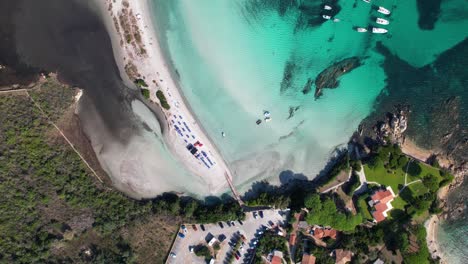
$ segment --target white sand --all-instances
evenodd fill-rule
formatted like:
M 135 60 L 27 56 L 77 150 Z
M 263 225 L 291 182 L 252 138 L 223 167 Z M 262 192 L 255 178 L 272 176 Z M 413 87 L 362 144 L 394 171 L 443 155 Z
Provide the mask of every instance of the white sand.
M 225 162 L 200 125 L 196 118 L 186 105 L 177 83 L 173 79 L 155 34 L 150 15 L 150 8 L 147 1 L 128 1 L 129 7 L 137 19 L 137 23 L 146 54 L 140 54 L 132 45 L 124 43 L 122 47 L 120 43 L 121 38 L 114 25 L 112 17 L 117 16 L 123 7 L 121 0 L 114 1 L 110 0 L 101 1 L 97 0 L 103 18 L 110 35 L 117 63 L 124 80 L 128 85 L 132 85 L 125 72 L 124 67 L 129 60 L 136 66 L 138 71 L 149 86 L 150 101 L 160 104 L 155 94 L 158 89 L 163 91 L 171 107 L 169 111 L 162 109 L 167 122 L 161 125 L 165 142 L 171 152 L 195 178 L 173 184 L 173 190 L 190 189 L 190 181 L 201 181 L 206 187 L 206 192 L 199 195 L 220 194 L 229 190 L 229 186 L 225 174 L 230 179 L 231 175 Z M 191 143 L 198 141 L 204 145 L 198 151 L 204 150 L 215 165 L 208 168 L 198 159 L 193 156 L 186 148 L 187 144 L 184 139 Z M 177 133 L 171 122 L 173 115 L 177 116 L 176 123 L 179 127 L 184 127 L 183 123 L 179 125 L 177 121 L 185 121 L 192 132 L 183 131 L 183 138 Z M 152 188 L 156 192 L 160 192 L 161 188 L 157 180 L 138 184 L 134 181 L 134 185 L 144 185 L 145 193 L 151 192 Z M 146 115 L 139 104 L 133 104 L 134 111 L 136 107 L 140 118 Z M 149 118 L 145 121 L 151 129 L 159 126 L 151 123 L 156 122 L 156 118 Z M 154 178 L 160 178 L 162 182 L 167 182 L 164 174 L 154 174 Z M 162 162 L 162 160 L 153 160 L 152 163 Z M 122 166 L 128 161 L 120 160 Z M 112 7 L 109 11 L 109 2 L 112 2 Z M 150 164 L 141 164 L 141 166 L 150 166 Z M 191 135 L 195 135 L 196 139 L 192 139 Z M 134 192 L 138 192 L 138 188 L 134 188 Z M 136 170 L 132 173 L 137 173 L 141 170 Z M 132 174 L 131 170 L 125 173 Z M 194 192 L 197 190 L 188 190 Z
M 437 241 L 437 234 L 440 222 L 438 217 L 437 215 L 433 215 L 426 221 L 425 226 L 427 231 L 427 235 L 426 239 L 430 254 L 431 254 L 432 258 L 440 257 L 441 261 L 439 262 L 442 264 L 448 263 L 447 262 L 444 258 L 443 252 L 441 251 L 439 243 Z

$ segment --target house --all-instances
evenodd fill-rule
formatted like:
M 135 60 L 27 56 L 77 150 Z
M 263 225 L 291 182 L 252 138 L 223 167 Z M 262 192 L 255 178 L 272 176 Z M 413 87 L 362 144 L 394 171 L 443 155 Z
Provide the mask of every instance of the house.
M 335 229 L 319 227 L 314 227 L 312 231 L 314 238 L 318 239 L 322 239 L 328 237 L 333 238 L 331 239 L 336 239 L 337 235 L 337 231 Z
M 338 264 L 345 264 L 351 261 L 353 255 L 351 251 L 340 249 L 335 249 L 332 254 L 336 255 L 335 256 L 335 263 Z
M 385 189 L 385 190 L 381 189 L 377 191 L 371 196 L 371 200 L 369 201 L 369 205 L 374 208 L 373 209 L 372 214 L 374 218 L 374 222 L 378 223 L 386 219 L 387 215 L 387 212 L 391 210 L 393 208 L 391 204 L 395 197 L 395 195 L 391 187 L 390 186 Z
M 316 257 L 311 254 L 304 253 L 302 259 L 301 264 L 315 264 L 316 258 Z

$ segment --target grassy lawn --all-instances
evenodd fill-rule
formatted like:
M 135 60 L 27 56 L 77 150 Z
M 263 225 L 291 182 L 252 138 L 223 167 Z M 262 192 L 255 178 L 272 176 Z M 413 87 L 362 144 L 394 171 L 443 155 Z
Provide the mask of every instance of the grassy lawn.
M 362 196 L 358 198 L 358 204 L 357 202 L 358 210 L 361 214 L 362 214 L 363 218 L 367 219 L 371 221 L 374 219 L 369 211 L 368 203 L 367 205 L 366 198 L 369 196 Z
M 391 203 L 394 208 L 404 210 L 404 208 L 407 203 L 399 196 L 395 198 Z
M 440 175 L 439 169 L 436 168 L 428 165 L 427 164 L 419 163 L 421 167 L 422 171 L 421 172 L 421 176 L 423 177 L 427 175 L 427 174 L 431 174 L 437 177 L 440 183 L 440 180 L 441 182 L 443 178 Z
M 412 192 L 414 196 L 418 196 L 428 192 L 429 191 L 427 187 L 421 182 L 417 182 L 417 183 L 412 184 L 407 187 L 412 191 Z
M 364 169 L 367 181 L 376 182 L 386 186 L 391 186 L 394 192 L 396 193 L 399 191 L 398 184 L 404 185 L 405 175 L 404 170 L 400 168 L 393 170 L 389 173 L 385 167 L 379 166 L 374 169 L 369 169 L 368 165 L 364 165 Z M 438 169 L 430 166 L 423 163 L 418 162 L 421 168 L 421 172 L 419 177 L 415 177 L 408 174 L 407 179 L 407 183 L 420 179 L 428 174 L 432 174 L 438 178 L 440 182 L 443 178 L 441 177 Z M 414 188 L 425 187 L 420 184 L 414 184 L 409 186 L 415 185 Z M 416 160 L 412 162 L 417 162 Z
M 369 165 L 364 165 L 364 169 L 367 181 L 372 182 L 377 182 L 383 185 L 387 186 L 391 186 L 396 195 L 396 192 L 397 194 L 399 190 L 398 186 L 399 184 L 404 185 L 405 175 L 405 173 L 400 169 L 394 170 L 393 173 L 388 173 L 386 168 L 382 167 L 384 166 L 379 166 L 375 169 L 371 169 L 367 166 Z

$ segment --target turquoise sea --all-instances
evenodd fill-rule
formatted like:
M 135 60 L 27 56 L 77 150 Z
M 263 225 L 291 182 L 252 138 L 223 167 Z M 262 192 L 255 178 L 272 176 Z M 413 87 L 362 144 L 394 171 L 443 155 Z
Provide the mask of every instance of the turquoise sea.
M 374 48 L 379 41 L 393 53 L 413 67 L 422 67 L 432 63 L 439 54 L 455 46 L 468 36 L 468 8 L 465 0 L 442 0 L 440 15 L 433 25 L 433 29 L 422 29 L 418 22 L 419 15 L 416 0 L 374 0 L 375 5 L 384 6 L 392 12 L 388 17 L 377 12 L 374 5 L 360 0 L 349 1 L 263 0 L 150 0 L 155 24 L 164 49 L 183 92 L 193 110 L 235 174 L 234 182 L 241 191 L 247 191 L 253 182 L 267 180 L 272 183 L 284 182 L 285 178 L 280 177 L 286 170 L 293 177 L 315 178 L 323 168 L 336 149 L 344 146 L 361 121 L 373 111 L 376 97 L 385 91 L 388 77 L 382 67 L 385 57 Z M 302 92 L 308 80 L 314 80 L 319 73 L 333 63 L 357 55 L 364 64 L 341 78 L 337 89 L 325 89 L 322 98 L 314 99 L 314 85 L 308 95 Z M 352 27 L 376 26 L 375 17 L 386 17 L 390 22 L 387 34 L 357 33 Z M 322 19 L 324 2 L 333 6 L 333 10 L 341 9 L 335 16 L 340 22 Z M 272 122 L 256 124 L 256 119 L 262 119 L 264 110 L 271 112 Z M 290 116 L 290 109 L 297 110 Z

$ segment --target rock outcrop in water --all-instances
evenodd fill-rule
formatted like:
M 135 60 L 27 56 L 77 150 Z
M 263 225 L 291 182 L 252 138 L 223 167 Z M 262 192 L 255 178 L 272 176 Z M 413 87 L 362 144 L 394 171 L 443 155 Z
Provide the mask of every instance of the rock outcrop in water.
M 319 98 L 322 94 L 322 90 L 325 88 L 331 88 L 331 89 L 339 87 L 339 82 L 338 78 L 346 73 L 350 72 L 361 65 L 361 60 L 357 57 L 350 57 L 335 63 L 321 72 L 315 80 L 316 89 L 315 90 L 315 99 Z

